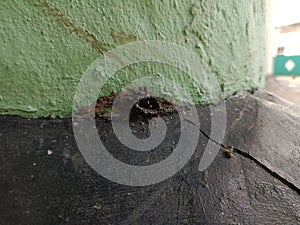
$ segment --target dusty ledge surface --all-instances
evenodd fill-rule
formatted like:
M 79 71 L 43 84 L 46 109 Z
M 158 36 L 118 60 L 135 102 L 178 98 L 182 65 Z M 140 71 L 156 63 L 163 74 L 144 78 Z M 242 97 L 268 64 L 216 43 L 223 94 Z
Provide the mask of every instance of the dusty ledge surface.
M 124 186 L 110 181 L 97 174 L 84 160 L 73 137 L 71 119 L 30 119 L 14 116 L 0 116 L 0 123 L 0 177 L 0 224 L 204 224 L 300 224 L 300 140 L 299 136 L 300 126 L 300 108 L 263 91 L 259 90 L 252 94 L 248 93 L 241 96 L 235 96 L 225 101 L 227 110 L 227 127 L 225 137 L 222 143 L 216 143 L 223 147 L 210 167 L 204 172 L 198 172 L 199 162 L 209 138 L 211 117 L 209 107 L 197 107 L 201 124 L 200 128 L 201 132 L 197 148 L 192 158 L 182 170 L 168 180 L 151 186 L 139 187 Z M 142 154 L 124 148 L 114 136 L 110 122 L 102 119 L 97 120 L 97 127 L 101 127 L 99 136 L 114 157 L 127 163 L 139 165 L 146 165 L 158 162 L 170 154 L 180 135 L 180 124 L 178 116 L 171 114 L 163 118 L 168 122 L 170 132 L 161 145 L 154 151 Z M 137 122 L 131 127 L 140 138 L 148 134 L 147 124 Z M 224 147 L 233 149 L 229 158 Z

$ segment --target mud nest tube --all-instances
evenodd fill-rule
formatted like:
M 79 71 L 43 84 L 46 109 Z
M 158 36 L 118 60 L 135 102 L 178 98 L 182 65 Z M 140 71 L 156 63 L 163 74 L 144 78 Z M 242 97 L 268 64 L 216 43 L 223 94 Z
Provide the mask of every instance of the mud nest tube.
M 79 111 L 78 116 L 85 117 L 90 117 L 94 116 L 97 118 L 101 118 L 110 119 L 111 115 L 111 112 L 115 113 L 121 118 L 125 118 L 129 113 L 124 111 L 125 107 L 133 101 L 131 100 L 137 98 L 141 99 L 135 103 L 132 108 L 129 115 L 130 119 L 151 118 L 151 117 L 162 116 L 171 113 L 175 112 L 176 105 L 163 99 L 157 97 L 152 93 L 151 93 L 145 89 L 129 89 L 125 91 L 122 91 L 117 95 L 115 92 L 111 92 L 111 94 L 107 96 L 102 96 L 98 98 L 96 102 L 84 107 Z M 113 104 L 118 95 L 120 104 L 115 105 L 113 109 Z M 95 112 L 95 115 L 92 113 Z

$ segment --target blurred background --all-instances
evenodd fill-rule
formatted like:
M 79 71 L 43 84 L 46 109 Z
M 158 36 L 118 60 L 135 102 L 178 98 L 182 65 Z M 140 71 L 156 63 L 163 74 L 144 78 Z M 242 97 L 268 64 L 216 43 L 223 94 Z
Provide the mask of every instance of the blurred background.
M 267 19 L 267 38 L 266 42 L 267 46 L 266 49 L 267 53 L 266 66 L 267 73 L 266 86 L 267 91 L 271 92 L 287 100 L 300 105 L 300 0 L 268 0 Z

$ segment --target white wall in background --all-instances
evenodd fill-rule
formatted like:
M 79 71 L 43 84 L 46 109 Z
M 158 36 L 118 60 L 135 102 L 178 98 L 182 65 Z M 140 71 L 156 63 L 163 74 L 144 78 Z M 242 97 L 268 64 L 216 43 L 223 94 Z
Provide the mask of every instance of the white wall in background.
M 266 32 L 266 74 L 273 74 L 273 57 L 277 55 L 277 47 L 285 47 L 284 55 L 300 55 L 300 32 L 294 32 L 290 33 L 282 34 L 275 30 L 275 26 L 276 27 L 284 26 L 300 22 L 300 0 L 267 0 Z

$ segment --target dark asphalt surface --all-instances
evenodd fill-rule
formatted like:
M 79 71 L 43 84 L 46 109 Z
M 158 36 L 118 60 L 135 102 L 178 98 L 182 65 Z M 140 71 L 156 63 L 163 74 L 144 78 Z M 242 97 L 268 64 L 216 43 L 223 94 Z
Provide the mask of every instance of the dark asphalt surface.
M 197 107 L 201 124 L 201 133 L 196 151 L 185 167 L 172 177 L 155 185 L 140 187 L 132 187 L 118 184 L 110 181 L 97 174 L 86 162 L 78 149 L 73 136 L 71 119 L 28 119 L 16 116 L 0 116 L 0 224 L 121 224 L 273 224 L 300 224 L 300 141 L 299 137 L 300 121 L 300 112 L 299 108 L 262 91 L 258 91 L 253 94 L 235 96 L 226 101 L 227 113 L 227 131 L 222 144 L 233 147 L 234 151 L 232 159 L 227 157 L 224 150 L 220 150 L 219 154 L 209 168 L 203 172 L 198 171 L 199 163 L 208 140 L 206 136 L 210 134 L 210 111 L 208 107 Z M 102 119 L 96 121 L 100 138 L 114 157 L 129 164 L 146 165 L 158 162 L 168 156 L 172 151 L 180 135 L 180 122 L 175 113 L 164 118 L 168 123 L 168 134 L 164 141 L 155 151 L 140 153 L 124 148 L 114 136 L 110 122 Z M 147 125 L 137 122 L 131 125 L 137 136 L 142 137 L 147 136 Z

